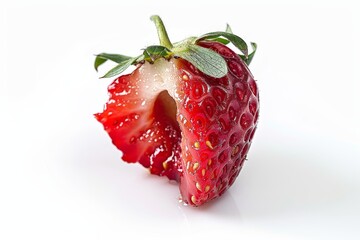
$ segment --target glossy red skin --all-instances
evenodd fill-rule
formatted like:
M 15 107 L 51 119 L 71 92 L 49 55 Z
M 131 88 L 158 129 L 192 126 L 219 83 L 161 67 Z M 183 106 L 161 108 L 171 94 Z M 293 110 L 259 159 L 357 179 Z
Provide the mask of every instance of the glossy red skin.
M 240 171 L 245 159 L 256 129 L 259 111 L 259 96 L 256 82 L 246 65 L 234 52 L 222 44 L 213 42 L 199 42 L 200 46 L 212 49 L 224 57 L 228 66 L 228 74 L 220 79 L 214 79 L 200 72 L 190 64 L 184 61 L 180 69 L 189 76 L 189 81 L 180 83 L 184 93 L 183 101 L 179 105 L 178 110 L 180 114 L 179 120 L 182 132 L 187 136 L 187 149 L 182 145 L 182 157 L 184 171 L 180 179 L 180 190 L 184 201 L 197 206 L 202 204 L 223 194 L 234 182 Z M 199 142 L 199 148 L 194 147 L 194 142 Z M 210 141 L 211 146 L 207 145 L 206 141 Z
M 139 162 L 144 166 L 150 168 L 151 174 L 164 175 L 179 182 L 182 200 L 190 205 L 199 206 L 222 195 L 234 182 L 239 173 L 246 158 L 256 128 L 259 112 L 259 96 L 256 82 L 246 65 L 234 52 L 222 44 L 215 42 L 205 41 L 197 44 L 203 47 L 211 49 L 219 53 L 226 60 L 228 67 L 228 74 L 222 78 L 218 79 L 205 75 L 188 62 L 178 58 L 176 63 L 183 81 L 179 81 L 177 88 L 179 96 L 177 103 L 177 122 L 163 114 L 166 109 L 161 101 L 157 101 L 150 118 L 148 128 L 153 135 L 152 139 L 139 138 L 144 135 L 139 133 L 135 141 L 130 141 L 126 131 L 130 128 L 135 127 L 137 120 L 127 116 L 131 120 L 125 121 L 123 116 L 124 108 L 116 104 L 107 104 L 106 108 L 103 113 L 96 115 L 97 119 L 103 123 L 114 143 L 124 153 L 123 160 L 130 162 Z M 115 99 L 114 91 L 120 92 L 132 85 L 131 80 L 137 69 L 132 74 L 119 77 L 109 88 L 110 99 Z M 146 147 L 145 155 L 141 150 L 145 141 L 148 145 L 149 139 L 153 143 Z M 116 102 L 126 101 L 127 96 L 116 97 Z M 120 113 L 112 115 L 110 119 L 106 114 L 110 111 Z M 157 149 L 162 149 L 161 154 L 157 154 Z M 124 122 L 123 126 L 119 127 L 119 122 Z M 167 160 L 167 164 L 162 163 Z

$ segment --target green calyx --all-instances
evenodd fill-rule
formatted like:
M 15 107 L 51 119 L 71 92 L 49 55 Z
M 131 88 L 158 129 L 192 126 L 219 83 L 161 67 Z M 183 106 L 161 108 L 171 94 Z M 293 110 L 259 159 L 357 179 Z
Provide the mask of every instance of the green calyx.
M 226 75 L 228 70 L 226 62 L 221 55 L 210 49 L 199 46 L 197 42 L 205 40 L 219 42 L 225 45 L 231 43 L 240 50 L 241 54 L 238 55 L 248 66 L 253 58 L 257 48 L 257 43 L 251 43 L 253 50 L 249 55 L 248 52 L 248 47 L 245 41 L 233 33 L 228 23 L 225 32 L 214 32 L 208 33 L 199 37 L 191 37 L 179 42 L 172 44 L 169 38 L 164 25 L 160 17 L 155 15 L 150 18 L 155 23 L 160 43 L 160 45 L 152 45 L 145 48 L 142 54 L 137 57 L 132 57 L 116 54 L 103 53 L 96 55 L 94 66 L 97 71 L 98 67 L 108 60 L 115 62 L 117 65 L 105 74 L 102 78 L 109 78 L 120 74 L 130 66 L 146 61 L 153 64 L 158 58 L 164 58 L 168 60 L 174 57 L 179 57 L 184 59 L 191 63 L 202 72 L 214 78 L 220 78 Z

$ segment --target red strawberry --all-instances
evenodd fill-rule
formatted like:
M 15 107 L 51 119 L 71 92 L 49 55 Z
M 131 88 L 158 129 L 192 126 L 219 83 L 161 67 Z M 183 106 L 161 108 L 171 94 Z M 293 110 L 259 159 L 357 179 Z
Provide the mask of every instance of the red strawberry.
M 179 182 L 183 201 L 191 205 L 198 206 L 221 195 L 233 184 L 241 169 L 247 154 L 256 129 L 259 111 L 259 97 L 256 83 L 247 66 L 250 62 L 256 50 L 256 44 L 252 43 L 254 51 L 248 55 L 246 42 L 232 33 L 229 26 L 226 32 L 215 32 L 206 34 L 198 38 L 190 38 L 173 45 L 169 40 L 161 19 L 157 15 L 151 18 L 156 23 L 161 45 L 147 47 L 139 57 L 133 58 L 121 55 L 103 53 L 98 55 L 95 62 L 95 69 L 108 59 L 119 63 L 103 77 L 111 77 L 119 74 L 132 64 L 136 64 L 136 68 L 131 74 L 119 76 L 108 88 L 110 98 L 103 112 L 95 115 L 107 131 L 116 147 L 123 152 L 123 160 L 134 163 L 139 162 L 153 174 L 164 176 Z M 225 45 L 230 42 L 239 48 L 244 55 L 238 55 Z

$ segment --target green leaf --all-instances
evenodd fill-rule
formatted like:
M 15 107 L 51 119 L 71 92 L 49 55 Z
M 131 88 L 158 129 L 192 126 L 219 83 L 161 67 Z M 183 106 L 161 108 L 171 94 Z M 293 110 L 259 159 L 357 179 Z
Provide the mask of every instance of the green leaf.
M 163 46 L 158 45 L 154 45 L 146 48 L 143 53 L 144 57 L 144 61 L 145 60 L 151 63 L 153 63 L 156 59 L 163 58 L 161 57 L 168 59 L 172 56 L 172 52 L 170 50 Z
M 231 28 L 229 24 L 227 24 L 225 32 L 233 34 L 231 33 L 233 33 Z
M 95 70 L 98 71 L 98 67 L 107 61 L 108 60 L 100 57 L 96 57 L 95 59 L 94 66 Z
M 206 39 L 210 39 L 209 40 L 219 37 L 223 37 L 227 39 L 236 47 L 247 57 L 248 55 L 248 48 L 246 42 L 238 36 L 231 33 L 225 32 L 212 32 L 201 36 L 197 39 L 196 38 L 196 42 L 199 41 Z
M 247 59 L 244 55 L 238 54 L 238 55 L 246 64 Z
M 251 45 L 253 50 L 248 56 L 247 61 L 246 59 L 246 64 L 249 65 L 250 65 L 251 62 L 256 52 L 257 48 L 257 44 L 253 42 L 250 42 Z
M 237 55 L 249 66 L 256 52 L 257 48 L 257 44 L 253 42 L 250 43 L 253 49 L 252 53 L 249 54 L 248 57 L 243 56 L 245 55 L 239 55 L 241 54 Z
M 198 46 L 199 45 L 190 44 L 187 50 L 177 53 L 177 57 L 178 56 L 186 60 L 191 63 L 202 72 L 212 77 L 220 78 L 226 75 L 228 71 L 226 61 L 217 53 L 212 50 Z
M 215 38 L 210 40 L 213 41 L 219 42 L 225 45 L 226 45 L 231 42 L 226 39 L 222 38 Z
M 109 78 L 118 75 L 124 71 L 131 65 L 135 62 L 137 58 L 130 58 L 130 59 L 123 61 L 109 71 L 103 76 L 100 78 Z
M 95 61 L 94 66 L 97 72 L 99 66 L 106 62 L 108 60 L 115 61 L 113 62 L 120 63 L 126 60 L 131 59 L 131 57 L 117 54 L 99 53 L 101 54 L 96 55 L 96 57 Z

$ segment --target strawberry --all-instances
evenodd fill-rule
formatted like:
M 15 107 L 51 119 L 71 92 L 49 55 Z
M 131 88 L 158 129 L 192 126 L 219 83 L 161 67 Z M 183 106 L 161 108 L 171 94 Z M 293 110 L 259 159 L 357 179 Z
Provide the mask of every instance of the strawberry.
M 259 112 L 259 95 L 257 85 L 247 65 L 251 62 L 256 50 L 256 43 L 251 43 L 254 51 L 249 55 L 247 45 L 240 37 L 233 34 L 229 26 L 225 32 L 212 32 L 197 38 L 193 37 L 174 44 L 170 42 L 162 20 L 157 16 L 151 16 L 158 30 L 160 45 L 148 46 L 139 57 L 130 57 L 122 55 L 102 53 L 96 56 L 95 69 L 108 60 L 118 63 L 115 67 L 105 74 L 105 78 L 119 75 L 131 65 L 136 65 L 135 70 L 129 74 L 118 76 L 108 88 L 109 99 L 101 113 L 95 114 L 96 119 L 101 122 L 116 147 L 123 152 L 123 160 L 130 163 L 139 162 L 153 174 L 167 177 L 178 182 L 183 202 L 195 206 L 199 206 L 222 195 L 234 182 L 243 165 L 256 129 Z M 241 51 L 240 56 L 225 45 L 230 42 Z

